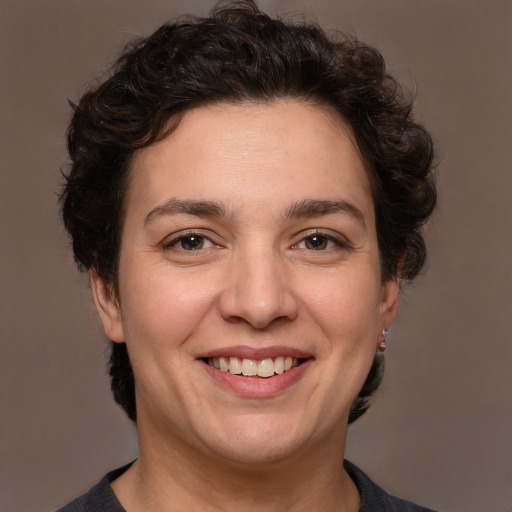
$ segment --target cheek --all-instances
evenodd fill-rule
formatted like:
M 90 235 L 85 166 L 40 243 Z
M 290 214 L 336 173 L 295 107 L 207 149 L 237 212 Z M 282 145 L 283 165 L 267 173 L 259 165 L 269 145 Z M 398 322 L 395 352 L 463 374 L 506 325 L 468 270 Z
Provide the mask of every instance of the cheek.
M 332 273 L 305 276 L 303 280 L 302 295 L 304 304 L 317 323 L 329 336 L 331 340 L 343 337 L 345 345 L 358 342 L 374 333 L 378 320 L 380 289 L 380 280 L 375 278 L 372 272 L 354 271 L 350 272 L 343 269 L 335 269 Z
M 141 340 L 147 345 L 164 347 L 181 345 L 199 326 L 214 303 L 218 287 L 217 280 L 198 272 L 186 272 L 178 275 L 173 268 L 164 266 L 160 268 L 155 267 L 140 271 L 124 279 L 124 300 L 121 306 L 123 325 L 129 345 Z

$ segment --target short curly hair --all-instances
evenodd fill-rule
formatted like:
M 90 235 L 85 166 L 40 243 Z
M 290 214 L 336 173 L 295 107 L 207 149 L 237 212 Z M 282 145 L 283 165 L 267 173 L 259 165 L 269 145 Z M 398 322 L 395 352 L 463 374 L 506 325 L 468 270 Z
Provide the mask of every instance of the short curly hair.
M 327 107 L 351 126 L 371 183 L 375 210 L 382 279 L 386 281 L 396 276 L 409 280 L 416 276 L 426 261 L 426 252 L 422 229 L 437 202 L 433 170 L 433 145 L 429 133 L 413 120 L 410 100 L 386 71 L 383 59 L 377 50 L 343 34 L 327 35 L 317 24 L 271 18 L 260 11 L 252 0 L 219 3 L 206 18 L 188 16 L 163 25 L 148 37 L 137 40 L 127 46 L 115 64 L 108 79 L 85 94 L 75 106 L 68 133 L 68 149 L 71 160 L 61 198 L 64 224 L 71 237 L 75 259 L 81 269 L 93 269 L 118 294 L 117 273 L 126 194 L 132 157 L 139 150 L 169 135 L 177 126 L 184 113 L 193 108 L 214 103 L 269 103 L 286 97 Z M 110 373 L 114 397 L 132 420 L 136 420 L 135 385 L 126 344 L 112 343 Z M 382 379 L 383 357 L 377 355 L 364 385 L 351 407 L 349 423 L 366 411 L 369 399 Z

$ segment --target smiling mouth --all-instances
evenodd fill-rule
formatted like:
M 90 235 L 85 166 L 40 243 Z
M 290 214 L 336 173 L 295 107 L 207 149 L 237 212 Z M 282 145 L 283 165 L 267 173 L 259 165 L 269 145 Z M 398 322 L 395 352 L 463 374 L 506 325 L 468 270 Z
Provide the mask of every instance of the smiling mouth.
M 257 360 L 234 357 L 223 357 L 205 358 L 204 361 L 209 365 L 223 372 L 228 372 L 234 375 L 239 375 L 252 378 L 269 378 L 286 372 L 300 365 L 305 360 L 289 356 L 280 356 L 273 358 L 268 358 L 261 360 Z

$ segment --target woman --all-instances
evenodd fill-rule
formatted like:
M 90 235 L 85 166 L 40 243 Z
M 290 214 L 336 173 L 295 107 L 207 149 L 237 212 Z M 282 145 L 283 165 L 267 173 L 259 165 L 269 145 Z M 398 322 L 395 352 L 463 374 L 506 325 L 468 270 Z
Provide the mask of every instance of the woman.
M 381 380 L 386 333 L 395 318 L 401 280 L 411 280 L 422 268 L 426 255 L 421 229 L 433 209 L 436 197 L 431 168 L 433 151 L 429 134 L 411 119 L 411 110 L 376 50 L 346 38 L 331 41 L 319 27 L 272 20 L 248 1 L 218 7 L 207 19 L 185 18 L 127 47 L 107 81 L 85 95 L 75 109 L 68 140 L 71 162 L 63 197 L 63 216 L 79 267 L 88 270 L 96 307 L 112 346 L 111 373 L 114 398 L 137 424 L 141 456 L 130 465 L 108 474 L 94 489 L 61 510 L 143 511 L 204 510 L 411 511 L 427 509 L 388 495 L 344 458 L 347 425 L 362 415 Z

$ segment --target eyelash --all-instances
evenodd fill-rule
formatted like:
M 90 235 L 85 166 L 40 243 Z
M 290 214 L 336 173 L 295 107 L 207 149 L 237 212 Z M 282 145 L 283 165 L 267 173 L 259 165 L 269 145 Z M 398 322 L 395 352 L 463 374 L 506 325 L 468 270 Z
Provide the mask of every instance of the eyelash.
M 186 252 L 192 252 L 199 251 L 203 249 L 214 247 L 221 247 L 216 244 L 208 237 L 200 233 L 194 232 L 188 232 L 186 233 L 181 233 L 170 240 L 166 241 L 162 244 L 162 250 L 170 250 L 174 248 L 181 251 Z M 183 247 L 176 247 L 181 241 L 182 243 L 187 239 L 191 240 L 193 238 L 199 239 L 203 242 L 209 242 L 210 246 L 205 248 L 201 247 L 198 249 L 190 248 L 192 249 L 186 249 Z
M 292 246 L 293 249 L 302 249 L 310 251 L 315 251 L 321 252 L 330 250 L 338 248 L 345 249 L 350 249 L 350 245 L 345 238 L 327 234 L 327 233 L 320 231 L 315 231 L 303 235 L 300 241 Z M 310 241 L 316 237 L 321 238 L 327 244 L 332 243 L 336 247 L 326 247 L 322 249 L 318 249 L 305 247 L 299 247 L 302 243 L 307 243 L 308 239 Z
M 344 239 L 318 231 L 314 231 L 306 234 L 295 244 L 293 244 L 291 248 L 297 250 L 303 250 L 321 252 L 334 249 L 337 247 L 344 249 L 349 249 L 350 247 L 349 243 Z M 162 250 L 169 250 L 173 249 L 185 252 L 195 252 L 214 247 L 218 248 L 221 247 L 217 244 L 209 237 L 197 232 L 189 232 L 185 233 L 181 233 L 170 240 L 163 243 L 162 246 Z M 192 248 L 176 247 L 181 241 L 182 245 L 188 238 L 190 242 L 194 238 L 200 239 L 198 244 L 206 242 L 210 244 L 206 247 L 193 248 L 193 243 L 189 244 Z M 326 246 L 322 248 L 306 247 L 299 247 L 300 245 L 308 242 L 316 237 L 322 240 L 321 241 L 320 246 L 322 242 L 326 244 Z M 329 243 L 334 244 L 335 247 L 329 247 Z

